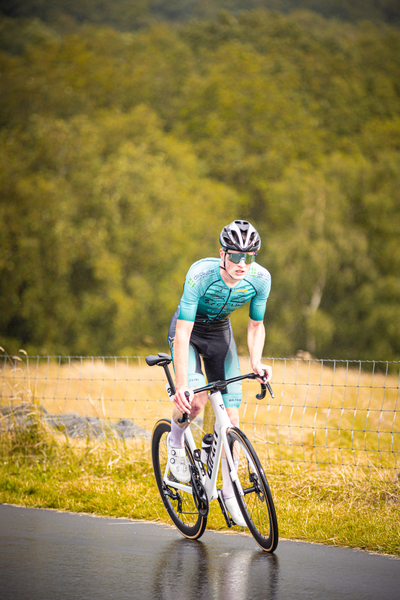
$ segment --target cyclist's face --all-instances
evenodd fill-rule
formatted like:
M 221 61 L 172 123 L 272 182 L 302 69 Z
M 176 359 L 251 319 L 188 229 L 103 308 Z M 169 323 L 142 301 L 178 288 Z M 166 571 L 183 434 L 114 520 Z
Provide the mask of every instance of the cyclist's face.
M 237 251 L 230 251 L 227 254 L 222 248 L 220 251 L 221 258 L 227 272 L 232 279 L 239 281 L 245 277 L 250 269 L 251 263 L 246 264 L 244 256 L 239 263 L 232 262 L 229 258 L 229 254 L 241 254 Z M 248 254 L 253 255 L 256 253 L 249 253 Z

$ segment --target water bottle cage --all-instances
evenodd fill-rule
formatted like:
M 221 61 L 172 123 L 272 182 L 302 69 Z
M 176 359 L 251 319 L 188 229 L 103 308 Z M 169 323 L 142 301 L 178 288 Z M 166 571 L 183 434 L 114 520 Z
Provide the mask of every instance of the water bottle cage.
M 209 457 L 212 445 L 213 440 L 213 436 L 210 432 L 203 437 L 201 451 L 201 460 L 204 465 L 208 464 Z

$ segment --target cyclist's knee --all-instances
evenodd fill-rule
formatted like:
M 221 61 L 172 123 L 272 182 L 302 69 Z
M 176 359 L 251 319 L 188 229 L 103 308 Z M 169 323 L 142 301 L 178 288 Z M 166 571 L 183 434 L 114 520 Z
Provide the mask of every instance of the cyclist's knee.
M 203 393 L 195 394 L 194 399 L 191 406 L 191 418 L 194 419 L 203 409 L 208 400 L 208 396 L 207 392 L 201 392 Z

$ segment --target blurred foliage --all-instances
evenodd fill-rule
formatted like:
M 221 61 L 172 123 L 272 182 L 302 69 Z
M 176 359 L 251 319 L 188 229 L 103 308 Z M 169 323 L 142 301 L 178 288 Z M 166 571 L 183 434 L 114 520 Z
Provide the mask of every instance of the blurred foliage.
M 175 21 L 186 21 L 192 19 L 214 19 L 222 11 L 226 11 L 236 16 L 250 10 L 261 9 L 275 10 L 281 13 L 288 13 L 298 10 L 307 10 L 316 12 L 327 18 L 332 18 L 354 22 L 360 20 L 379 20 L 398 25 L 400 24 L 400 6 L 398 0 L 40 0 L 0 0 L 0 12 L 9 17 L 16 18 L 36 18 L 65 29 L 84 22 L 107 25 L 126 31 L 147 25 L 154 20 Z
M 142 19 L 140 28 L 127 32 L 116 29 L 93 24 L 71 27 L 45 24 L 44 14 L 18 13 L 24 3 L 2 2 L 10 8 L 0 23 L 0 341 L 7 350 L 47 353 L 115 354 L 166 348 L 167 324 L 180 298 L 184 276 L 191 262 L 207 255 L 218 256 L 218 235 L 223 225 L 235 218 L 249 218 L 262 234 L 263 244 L 259 259 L 272 273 L 272 290 L 266 317 L 268 355 L 291 355 L 301 349 L 323 358 L 400 359 L 400 37 L 398 30 L 381 22 L 344 23 L 305 11 L 286 15 L 258 8 L 235 16 L 226 10 L 213 19 L 171 24 Z M 243 308 L 233 318 L 239 350 L 246 353 L 247 308 Z M 70 2 L 64 6 L 105 10 L 108 2 Z M 165 2 L 128 3 L 146 11 L 165 8 Z M 171 9 L 191 11 L 196 2 L 169 2 Z M 367 6 L 390 7 L 390 2 L 372 2 Z M 114 2 L 115 11 L 122 10 L 125 2 Z M 50 3 L 37 1 L 37 6 L 47 10 Z M 240 10 L 243 2 L 228 3 Z

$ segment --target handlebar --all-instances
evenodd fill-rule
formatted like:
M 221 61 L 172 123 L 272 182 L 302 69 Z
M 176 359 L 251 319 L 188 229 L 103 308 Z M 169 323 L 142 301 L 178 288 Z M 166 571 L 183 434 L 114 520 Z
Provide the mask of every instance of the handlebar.
M 250 373 L 248 374 L 236 377 L 226 380 L 220 380 L 213 382 L 206 386 L 193 390 L 194 394 L 206 391 L 213 393 L 219 391 L 223 391 L 224 388 L 231 383 L 242 380 L 247 379 L 256 379 L 260 377 L 254 373 Z M 274 397 L 273 391 L 269 382 L 265 382 L 261 383 L 261 390 L 259 394 L 255 394 L 257 399 L 261 400 L 265 397 L 267 389 L 273 399 Z M 183 413 L 182 417 L 178 419 L 179 423 L 189 422 L 189 413 Z M 186 398 L 189 398 L 189 393 L 185 392 Z M 263 379 L 265 380 L 265 376 Z
M 204 391 L 208 391 L 212 393 L 218 391 L 222 391 L 225 387 L 231 383 L 242 380 L 247 379 L 256 379 L 260 377 L 260 376 L 254 373 L 248 373 L 248 374 L 239 376 L 226 380 L 220 380 L 213 382 L 206 386 L 193 390 L 194 394 Z M 267 388 L 272 398 L 275 398 L 270 384 L 266 381 L 261 384 L 261 389 L 260 393 L 256 395 L 256 398 L 261 400 L 265 397 Z

